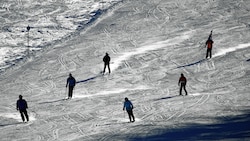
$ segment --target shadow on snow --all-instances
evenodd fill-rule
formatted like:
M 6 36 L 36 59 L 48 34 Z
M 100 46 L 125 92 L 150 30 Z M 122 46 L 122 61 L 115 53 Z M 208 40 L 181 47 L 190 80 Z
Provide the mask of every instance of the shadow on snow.
M 93 80 L 103 75 L 103 73 L 102 75 L 101 73 L 97 75 L 86 79 L 84 80 L 77 81 L 76 84 L 81 83 L 87 82 L 91 80 Z
M 118 125 L 130 123 L 131 122 L 117 122 L 116 123 L 112 123 L 100 124 L 95 125 L 97 126 L 105 126 Z
M 172 96 L 169 96 L 160 98 L 155 100 L 155 101 L 164 100 L 170 99 L 175 97 L 179 97 L 181 95 L 176 95 Z
M 10 126 L 14 125 L 23 124 L 22 122 L 12 122 L 14 123 L 9 123 L 3 124 L 5 123 L 1 124 L 0 123 L 0 128 L 3 127 Z
M 217 122 L 213 124 L 188 124 L 184 126 L 186 127 L 175 129 L 155 129 L 149 132 L 155 133 L 159 133 L 161 134 L 151 136 L 143 137 L 137 137 L 131 138 L 128 140 L 133 141 L 144 140 L 142 141 L 151 140 L 188 140 L 192 141 L 199 140 L 231 140 L 229 139 L 238 140 L 250 138 L 250 110 L 246 111 L 244 111 L 244 114 L 232 117 L 225 118 L 221 117 L 216 118 Z
M 185 65 L 181 66 L 176 67 L 178 68 L 187 67 L 195 65 L 200 63 L 206 60 L 207 59 L 204 59 L 200 60 L 196 62 Z
M 54 103 L 62 101 L 65 101 L 65 99 L 59 99 L 57 100 L 49 101 L 38 103 L 41 104 L 47 104 Z
M 250 61 L 250 59 L 249 59 L 245 61 Z

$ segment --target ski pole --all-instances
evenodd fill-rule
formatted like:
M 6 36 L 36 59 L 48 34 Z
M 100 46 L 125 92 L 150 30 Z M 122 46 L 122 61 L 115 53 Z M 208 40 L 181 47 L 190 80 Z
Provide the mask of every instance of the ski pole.
M 66 86 L 65 92 L 66 98 L 67 96 L 67 88 Z

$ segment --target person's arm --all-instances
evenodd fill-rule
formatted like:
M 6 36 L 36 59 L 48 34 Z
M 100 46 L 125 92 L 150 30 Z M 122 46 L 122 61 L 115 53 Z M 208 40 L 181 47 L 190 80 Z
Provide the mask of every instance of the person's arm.
M 24 100 L 25 101 L 25 105 L 28 110 L 28 105 L 26 101 Z
M 74 78 L 73 77 L 74 81 L 74 87 L 76 83 L 76 79 Z
M 111 60 L 110 56 L 109 58 L 108 56 L 108 62 L 112 61 Z
M 106 56 L 103 57 L 103 62 L 107 61 L 106 60 Z

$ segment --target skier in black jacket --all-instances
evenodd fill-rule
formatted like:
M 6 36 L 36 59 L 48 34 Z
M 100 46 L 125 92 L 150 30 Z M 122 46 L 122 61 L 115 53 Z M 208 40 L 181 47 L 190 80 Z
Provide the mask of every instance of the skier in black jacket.
M 184 74 L 181 73 L 181 78 L 180 76 L 178 84 L 180 87 L 179 95 L 182 95 L 182 90 L 183 88 L 186 94 L 187 96 L 188 94 L 186 88 L 187 79 L 186 78 L 184 75 Z
M 111 60 L 109 55 L 107 52 L 103 59 L 104 65 L 103 75 L 105 73 L 106 65 L 108 67 L 109 73 L 111 73 L 110 68 L 110 60 Z
M 22 117 L 23 122 L 25 122 L 25 116 L 26 118 L 27 123 L 29 121 L 29 117 L 27 113 L 28 106 L 26 100 L 22 99 L 22 95 L 19 95 L 19 101 L 18 99 L 16 105 L 17 111 L 18 109 L 21 115 L 21 119 Z
M 68 97 L 68 99 L 71 99 L 73 94 L 73 90 L 75 86 L 76 82 L 75 78 L 73 77 L 71 73 L 70 72 L 68 79 L 67 77 L 66 89 L 68 85 L 69 86 Z

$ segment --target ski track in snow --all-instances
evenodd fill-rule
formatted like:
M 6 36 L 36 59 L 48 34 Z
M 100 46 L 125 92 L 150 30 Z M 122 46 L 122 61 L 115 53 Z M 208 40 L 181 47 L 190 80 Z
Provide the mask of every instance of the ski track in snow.
M 191 36 L 191 32 L 185 32 L 187 33 L 183 33 L 183 35 L 178 36 L 172 39 L 166 40 L 167 41 L 162 41 L 148 45 L 143 46 L 138 48 L 136 48 L 136 50 L 124 53 L 123 54 L 118 57 L 120 58 L 115 58 L 114 64 L 112 64 L 111 68 L 112 70 L 116 70 L 122 63 L 124 61 L 129 60 L 130 57 L 135 56 L 139 54 L 143 54 L 149 52 L 153 50 L 157 50 L 166 47 L 173 46 L 180 43 L 181 42 L 187 39 Z

